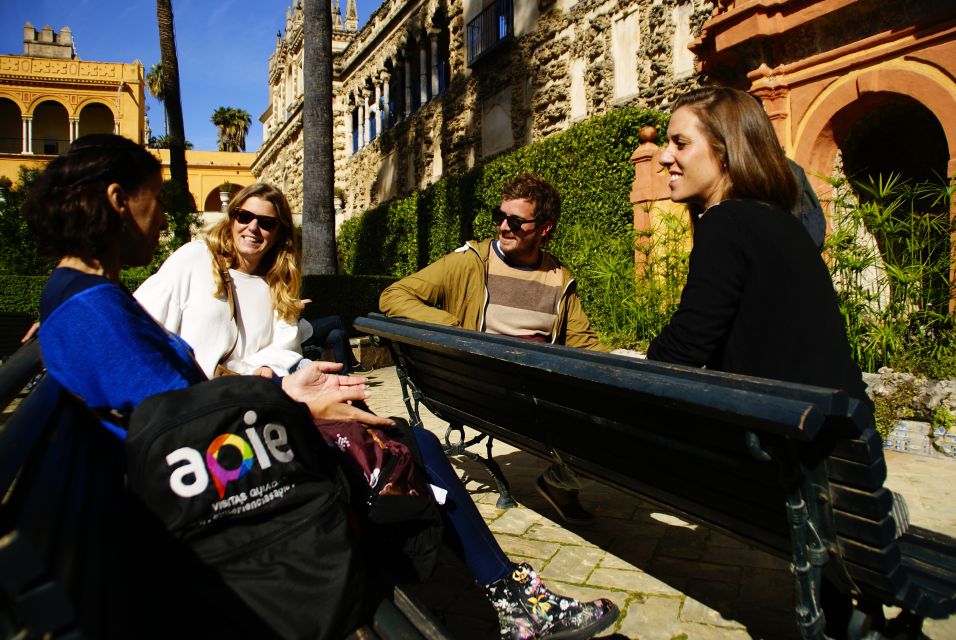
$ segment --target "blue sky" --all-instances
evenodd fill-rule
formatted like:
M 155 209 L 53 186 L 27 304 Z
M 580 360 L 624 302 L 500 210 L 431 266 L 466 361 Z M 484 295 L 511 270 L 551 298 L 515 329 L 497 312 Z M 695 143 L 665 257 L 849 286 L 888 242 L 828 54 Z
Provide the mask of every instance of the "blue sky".
M 177 42 L 186 136 L 196 149 L 216 150 L 216 130 L 210 121 L 212 111 L 221 106 L 241 108 L 251 113 L 252 123 L 247 139 L 247 151 L 256 151 L 262 142 L 262 127 L 258 119 L 268 105 L 267 77 L 269 56 L 274 52 L 277 31 L 284 31 L 286 10 L 293 0 L 172 0 Z M 30 21 L 38 30 L 48 23 L 56 31 L 68 25 L 73 33 L 78 56 L 83 60 L 131 63 L 138 58 L 147 70 L 160 59 L 155 1 L 149 0 L 0 0 L 0 55 L 23 55 L 23 25 Z M 155 136 L 163 133 L 163 108 L 151 97 L 147 97 L 149 122 Z M 356 0 L 361 28 L 371 14 L 381 4 L 380 0 Z M 341 0 L 343 14 L 346 2 Z

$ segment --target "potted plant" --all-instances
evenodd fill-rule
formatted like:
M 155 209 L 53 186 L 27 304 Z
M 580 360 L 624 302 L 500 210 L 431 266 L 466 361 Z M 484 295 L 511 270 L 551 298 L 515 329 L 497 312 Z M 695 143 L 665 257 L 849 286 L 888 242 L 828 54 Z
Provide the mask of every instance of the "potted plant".
M 233 190 L 234 189 L 234 185 L 228 181 L 224 181 L 218 188 L 221 204 L 221 211 L 225 212 Z

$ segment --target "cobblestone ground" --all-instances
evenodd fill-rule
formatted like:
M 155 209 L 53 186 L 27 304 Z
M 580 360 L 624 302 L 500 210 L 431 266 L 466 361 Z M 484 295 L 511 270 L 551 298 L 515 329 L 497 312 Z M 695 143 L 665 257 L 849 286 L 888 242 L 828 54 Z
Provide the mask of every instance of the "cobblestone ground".
M 686 522 L 633 497 L 592 481 L 582 492 L 582 500 L 597 516 L 597 523 L 589 527 L 564 526 L 533 486 L 547 463 L 501 443 L 495 443 L 495 456 L 512 485 L 518 508 L 498 509 L 495 487 L 482 467 L 462 457 L 452 461 L 505 552 L 513 559 L 530 563 L 555 591 L 583 599 L 609 596 L 622 609 L 619 621 L 602 637 L 647 640 L 741 640 L 749 638 L 799 639 L 793 612 L 793 579 L 786 562 L 708 528 Z M 907 496 L 913 522 L 956 537 L 956 462 L 888 452 L 891 488 Z M 413 588 L 413 593 L 434 610 L 450 633 L 459 640 L 496 638 L 496 616 L 462 564 L 450 554 L 444 554 L 431 581 Z M 375 370 L 371 379 L 373 395 L 368 404 L 377 414 L 407 416 L 394 367 Z M 924 635 L 935 640 L 956 640 L 956 618 L 925 622 Z M 422 407 L 424 425 L 443 438 L 444 424 Z

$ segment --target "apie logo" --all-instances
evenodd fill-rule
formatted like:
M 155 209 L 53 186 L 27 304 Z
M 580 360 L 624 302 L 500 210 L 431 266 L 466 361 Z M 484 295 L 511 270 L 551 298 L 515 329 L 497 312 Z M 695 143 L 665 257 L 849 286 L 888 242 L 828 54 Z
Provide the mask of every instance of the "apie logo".
M 261 436 L 253 426 L 244 430 L 245 439 L 236 434 L 221 434 L 212 441 L 205 452 L 205 460 L 200 452 L 190 447 L 182 447 L 168 454 L 165 460 L 170 467 L 174 467 L 169 479 L 169 485 L 173 492 L 184 498 L 194 497 L 206 490 L 211 475 L 220 499 L 224 497 L 227 484 L 247 475 L 256 461 L 263 470 L 270 468 L 274 462 L 287 463 L 294 459 L 294 453 L 288 446 L 288 439 L 285 427 L 275 423 L 268 423 L 261 429 Z M 235 468 L 226 468 L 221 461 L 223 451 L 231 446 L 237 450 L 241 460 Z M 245 424 L 254 425 L 256 421 L 255 411 L 247 411 L 243 418 Z M 184 463 L 176 468 L 177 463 Z

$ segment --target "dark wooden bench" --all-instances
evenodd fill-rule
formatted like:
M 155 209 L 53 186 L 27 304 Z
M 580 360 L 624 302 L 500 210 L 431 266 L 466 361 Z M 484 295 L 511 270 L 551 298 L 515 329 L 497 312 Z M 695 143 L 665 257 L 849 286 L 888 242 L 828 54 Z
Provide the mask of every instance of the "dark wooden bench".
M 801 634 L 807 638 L 824 638 L 825 620 L 819 589 L 824 578 L 855 603 L 846 636 L 859 638 L 868 624 L 878 629 L 908 624 L 910 633 L 918 633 L 923 617 L 941 618 L 956 612 L 956 539 L 914 526 L 898 537 L 892 493 L 882 485 L 887 475 L 881 441 L 866 410 L 842 391 L 746 377 L 531 342 L 375 315 L 357 319 L 355 327 L 391 345 L 412 421 L 420 424 L 418 409 L 420 403 L 459 432 L 463 425 L 545 458 L 559 458 L 581 474 L 619 488 L 688 519 L 726 533 L 790 561 L 796 577 L 796 617 Z M 888 624 L 882 617 L 882 604 L 900 606 L 905 614 Z M 462 437 L 447 446 L 451 453 L 461 453 Z
M 122 595 L 126 584 L 123 564 L 125 495 L 125 453 L 122 445 L 47 376 L 37 380 L 42 368 L 37 342 L 32 342 L 18 351 L 0 367 L 0 395 L 4 408 L 17 401 L 13 414 L 6 410 L 0 432 L 0 587 L 0 638 L 67 637 L 123 637 Z M 351 635 L 355 638 L 446 639 L 447 635 L 433 617 L 404 590 L 396 587 L 390 598 L 381 601 L 370 624 Z
M 25 312 L 0 312 L 0 362 L 18 350 L 21 345 L 21 339 L 33 323 L 35 319 L 33 315 Z

